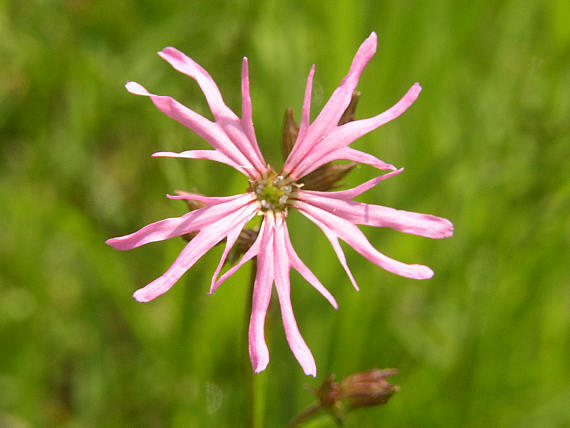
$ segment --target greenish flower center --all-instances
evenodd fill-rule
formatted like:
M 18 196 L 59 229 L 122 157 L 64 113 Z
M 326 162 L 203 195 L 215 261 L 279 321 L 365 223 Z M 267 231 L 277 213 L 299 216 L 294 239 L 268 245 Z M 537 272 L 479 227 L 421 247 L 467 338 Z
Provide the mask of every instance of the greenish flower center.
M 287 180 L 273 172 L 271 172 L 265 177 L 255 182 L 251 183 L 251 188 L 260 204 L 262 211 L 272 211 L 277 212 L 286 211 L 290 197 L 294 196 L 295 192 L 300 186 Z

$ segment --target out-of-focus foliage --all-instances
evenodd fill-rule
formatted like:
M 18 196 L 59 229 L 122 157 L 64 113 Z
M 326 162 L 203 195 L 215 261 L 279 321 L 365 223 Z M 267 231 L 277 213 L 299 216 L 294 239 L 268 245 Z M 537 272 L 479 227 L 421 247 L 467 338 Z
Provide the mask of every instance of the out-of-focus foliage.
M 127 79 L 138 80 L 154 92 L 172 95 L 199 112 L 210 115 L 196 83 L 172 69 L 154 53 L 171 44 L 200 62 L 216 78 L 229 105 L 239 112 L 240 58 L 249 56 L 255 123 L 262 149 L 272 165 L 279 167 L 282 115 L 288 106 L 300 112 L 306 75 L 313 61 L 317 68 L 312 112 L 317 112 L 343 76 L 359 43 L 374 29 L 379 35 L 379 51 L 363 74 L 358 118 L 376 114 L 394 103 L 415 80 L 425 88 L 414 106 L 405 115 L 362 139 L 356 146 L 407 170 L 362 196 L 362 200 L 446 217 L 454 221 L 456 233 L 452 239 L 435 241 L 372 228 L 365 230 L 374 246 L 397 259 L 430 265 L 437 273 L 431 281 L 419 282 L 390 275 L 350 250 L 346 253 L 361 290 L 355 293 L 322 233 L 294 213 L 290 215 L 292 238 L 301 256 L 340 301 L 336 312 L 298 276 L 293 276 L 293 303 L 301 330 L 316 357 L 319 379 L 306 378 L 286 346 L 277 306 L 273 306 L 267 331 L 272 359 L 267 370 L 256 378 L 265 426 L 282 426 L 314 399 L 302 386 L 320 384 L 332 371 L 341 377 L 374 367 L 398 367 L 401 390 L 386 406 L 353 413 L 347 426 L 456 427 L 502 426 L 549 427 L 570 425 L 569 244 L 570 5 L 566 0 L 486 1 L 207 1 L 11 0 L 0 2 L 0 426 L 197 426 L 238 427 L 244 399 L 243 367 L 248 268 L 208 297 L 209 280 L 222 250 L 218 247 L 196 265 L 169 293 L 149 304 L 136 304 L 130 294 L 165 271 L 185 243 L 181 239 L 120 253 L 103 244 L 107 238 L 128 233 L 152 221 L 184 213 L 184 204 L 162 197 L 177 188 L 221 196 L 243 191 L 248 182 L 231 169 L 204 161 L 150 158 L 152 152 L 207 147 L 199 138 L 156 110 L 148 100 L 130 95 L 121 87 Z M 377 172 L 360 166 L 345 181 L 354 186 Z M 311 426 L 333 426 L 330 419 L 322 419 Z

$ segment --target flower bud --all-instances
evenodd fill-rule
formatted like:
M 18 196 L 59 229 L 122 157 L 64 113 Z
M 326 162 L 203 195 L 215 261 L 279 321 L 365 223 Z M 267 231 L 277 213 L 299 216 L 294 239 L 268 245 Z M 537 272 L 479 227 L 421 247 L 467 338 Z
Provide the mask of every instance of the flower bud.
M 293 109 L 288 108 L 285 113 L 283 125 L 282 142 L 282 151 L 284 159 L 286 159 L 291 151 L 296 141 L 299 131 L 299 126 L 295 120 L 293 113 Z
M 354 92 L 352 96 L 351 101 L 339 120 L 338 127 L 344 124 L 355 120 L 355 112 L 361 93 L 359 92 Z
M 355 374 L 342 380 L 339 385 L 341 398 L 346 401 L 350 410 L 362 407 L 367 407 L 385 404 L 395 392 L 399 391 L 399 386 L 390 384 L 386 378 L 397 373 L 397 369 L 373 369 L 368 371 Z
M 226 260 L 226 263 L 231 265 L 238 261 L 241 256 L 246 253 L 253 244 L 257 238 L 259 230 L 259 228 L 246 228 L 242 229 L 234 247 L 230 251 Z
M 350 163 L 338 164 L 329 163 L 324 165 L 297 181 L 303 184 L 303 190 L 328 191 L 340 187 L 341 185 L 340 181 L 357 165 L 355 162 L 348 162 Z
M 311 389 L 319 401 L 299 415 L 288 426 L 294 427 L 312 418 L 321 410 L 327 411 L 341 427 L 349 412 L 357 408 L 377 406 L 385 404 L 395 392 L 399 391 L 399 386 L 390 384 L 386 378 L 396 374 L 398 369 L 372 369 L 346 377 L 339 382 L 335 382 L 335 375 L 330 375 L 318 389 Z

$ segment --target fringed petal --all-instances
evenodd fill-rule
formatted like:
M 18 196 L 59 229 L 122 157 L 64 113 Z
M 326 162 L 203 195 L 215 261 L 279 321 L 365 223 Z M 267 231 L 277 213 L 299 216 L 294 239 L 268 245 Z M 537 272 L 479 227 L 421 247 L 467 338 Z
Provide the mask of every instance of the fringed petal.
M 352 223 L 380 227 L 388 227 L 402 232 L 430 238 L 438 239 L 450 237 L 453 233 L 453 224 L 446 219 L 432 215 L 399 210 L 383 206 L 363 203 L 336 197 L 332 197 L 321 195 L 316 195 L 317 192 L 299 192 L 299 199 Z
M 359 138 L 377 128 L 401 115 L 417 98 L 421 90 L 419 83 L 415 83 L 401 99 L 393 107 L 378 115 L 367 119 L 351 121 L 341 126 L 334 128 L 330 133 L 322 134 L 322 137 L 316 140 L 310 151 L 307 151 L 306 156 L 300 161 L 291 174 L 292 179 L 297 179 L 305 175 L 309 172 L 315 169 L 315 165 L 319 165 L 322 158 L 328 155 L 332 161 L 335 157 L 334 152 L 344 148 Z M 388 167 L 382 169 L 396 169 L 392 166 L 387 164 Z
M 213 79 L 200 65 L 184 54 L 173 47 L 168 47 L 159 52 L 159 55 L 177 70 L 191 77 L 197 82 L 205 96 L 217 124 L 221 126 L 240 152 L 244 155 L 260 174 L 266 170 L 267 168 L 259 150 L 256 140 L 248 137 L 248 131 L 242 127 L 242 123 L 232 110 L 224 103 L 221 93 Z
M 165 240 L 199 230 L 212 224 L 235 211 L 251 203 L 256 198 L 250 194 L 243 194 L 236 198 L 225 203 L 213 204 L 190 212 L 180 217 L 174 218 L 170 218 L 153 223 L 144 227 L 138 231 L 131 234 L 106 240 L 106 243 L 116 249 L 121 250 L 133 249 L 148 243 Z
M 151 155 L 154 157 L 170 157 L 175 158 L 198 159 L 205 159 L 210 160 L 228 165 L 241 172 L 247 175 L 247 166 L 238 164 L 222 153 L 217 150 L 190 150 L 179 153 L 171 152 L 158 152 Z
M 242 126 L 247 136 L 252 143 L 252 145 L 259 159 L 264 160 L 257 142 L 253 124 L 252 111 L 252 105 L 250 91 L 248 64 L 248 59 L 244 56 L 242 63 L 242 78 L 241 82 L 242 98 Z
M 166 195 L 168 199 L 177 200 L 194 200 L 202 202 L 207 205 L 223 203 L 231 201 L 241 197 L 243 195 L 237 195 L 225 197 L 214 197 L 206 196 L 198 194 L 190 193 L 185 193 L 183 194 L 172 195 L 168 194 Z
M 366 65 L 375 54 L 377 45 L 377 34 L 373 32 L 361 45 L 354 58 L 349 71 L 338 87 L 333 93 L 328 101 L 312 124 L 308 129 L 306 134 L 303 139 L 298 141 L 289 156 L 284 166 L 284 172 L 288 174 L 293 172 L 297 165 L 302 160 L 322 141 L 322 137 L 328 135 L 331 131 L 337 127 L 337 124 L 344 111 L 349 104 L 353 93 L 358 83 L 361 73 Z
M 300 121 L 299 131 L 297 139 L 297 143 L 303 140 L 310 124 L 310 112 L 312 93 L 313 80 L 315 71 L 315 65 L 313 65 L 310 70 L 307 80 L 303 104 L 301 122 Z
M 339 261 L 341 265 L 344 269 L 352 284 L 357 291 L 359 291 L 359 288 L 346 260 L 346 257 L 338 240 L 338 236 L 335 231 L 330 228 L 313 216 L 307 212 L 300 209 L 298 210 L 320 228 L 323 232 L 331 244 Z
M 300 333 L 293 312 L 290 295 L 289 260 L 288 253 L 286 247 L 284 233 L 285 234 L 283 216 L 278 216 L 276 220 L 274 239 L 274 252 L 273 256 L 275 283 L 281 309 L 282 319 L 287 340 L 291 350 L 306 374 L 316 377 L 316 367 L 314 359 L 311 352 Z
M 196 113 L 169 96 L 161 96 L 150 93 L 140 84 L 130 81 L 125 85 L 126 89 L 131 93 L 142 96 L 146 96 L 150 98 L 158 109 L 168 116 L 190 129 L 207 141 L 216 149 L 230 159 L 234 164 L 239 166 L 238 170 L 253 179 L 259 178 L 261 174 L 232 141 L 227 134 L 225 130 L 219 124 L 215 123 Z
M 234 228 L 228 232 L 226 245 L 223 254 L 211 280 L 211 285 L 209 294 L 212 294 L 215 288 L 215 284 L 218 276 L 222 268 L 226 261 L 228 255 L 238 238 L 242 230 L 255 214 L 259 209 L 254 205 L 252 210 L 246 212 L 246 214 L 240 222 L 236 224 Z
M 380 170 L 389 170 L 396 171 L 397 169 L 395 166 L 385 162 L 372 155 L 349 147 L 345 147 L 330 153 L 312 164 L 304 166 L 302 169 L 296 169 L 294 174 L 299 174 L 299 177 L 304 177 L 327 163 L 339 160 L 345 160 L 359 163 L 369 165 Z
M 351 189 L 340 191 L 331 191 L 327 192 L 317 191 L 300 191 L 299 194 L 302 195 L 314 195 L 324 197 L 347 200 L 350 200 L 376 186 L 379 182 L 396 175 L 400 174 L 405 169 L 401 168 L 401 169 L 376 177 L 362 184 Z M 298 199 L 304 199 L 304 196 L 302 196 Z
M 274 277 L 273 249 L 274 229 L 274 220 L 270 215 L 266 215 L 265 222 L 268 222 L 263 234 L 261 245 L 264 251 L 260 251 L 257 257 L 257 273 L 254 285 L 252 300 L 252 308 L 250 319 L 248 336 L 249 342 L 249 354 L 253 369 L 257 373 L 263 371 L 266 367 L 269 361 L 269 353 L 264 335 L 265 319 L 271 296 Z
M 237 264 L 232 267 L 219 278 L 211 289 L 209 294 L 211 294 L 226 280 L 230 277 L 244 264 L 248 261 L 257 256 L 260 250 L 263 239 L 264 233 L 266 226 L 266 222 L 264 221 L 261 226 L 256 240 L 255 241 L 238 262 Z
M 250 205 L 244 207 L 237 211 L 202 229 L 186 246 L 168 270 L 161 276 L 146 286 L 136 291 L 133 296 L 138 302 L 147 302 L 152 300 L 169 290 L 182 276 L 185 272 L 189 269 L 209 250 L 228 235 L 233 229 L 243 226 L 244 219 L 249 218 L 254 214 L 254 206 Z
M 401 276 L 416 279 L 428 279 L 433 276 L 433 272 L 429 267 L 422 265 L 409 265 L 390 258 L 377 251 L 369 242 L 361 231 L 353 223 L 322 209 L 301 201 L 297 201 L 295 205 L 297 209 L 317 224 L 324 232 L 340 238 L 369 260 L 388 271 Z
M 308 282 L 336 309 L 338 309 L 338 305 L 335 299 L 332 295 L 322 284 L 300 258 L 295 251 L 290 240 L 289 234 L 287 229 L 286 222 L 283 221 L 284 237 L 290 265 L 302 275 L 304 279 Z

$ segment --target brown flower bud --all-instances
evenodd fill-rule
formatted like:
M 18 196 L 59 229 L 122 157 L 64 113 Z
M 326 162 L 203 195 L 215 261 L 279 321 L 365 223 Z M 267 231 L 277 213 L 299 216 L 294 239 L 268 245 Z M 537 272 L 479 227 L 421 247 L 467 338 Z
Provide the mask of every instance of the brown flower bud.
M 297 181 L 303 184 L 303 190 L 328 191 L 340 187 L 341 185 L 340 181 L 357 165 L 354 161 L 349 163 L 339 164 L 328 163 Z
M 231 265 L 235 263 L 241 256 L 246 253 L 253 244 L 257 238 L 258 234 L 259 228 L 256 227 L 251 229 L 247 228 L 242 229 L 234 247 L 230 251 L 227 258 L 226 263 Z
M 345 378 L 341 381 L 339 386 L 341 399 L 345 400 L 350 410 L 362 407 L 367 407 L 385 404 L 395 392 L 399 391 L 399 386 L 390 384 L 386 378 L 397 373 L 396 369 L 373 369 L 368 371 L 355 374 Z
M 288 108 L 285 113 L 283 125 L 282 142 L 282 151 L 284 159 L 286 159 L 291 151 L 296 141 L 298 134 L 299 130 L 299 126 L 295 120 L 293 113 L 293 109 Z
M 338 125 L 340 126 L 344 124 L 355 120 L 355 112 L 361 93 L 359 92 L 354 92 L 352 96 L 351 100 L 348 106 L 339 120 Z
M 309 420 L 322 410 L 327 411 L 341 427 L 349 411 L 359 408 L 375 406 L 385 404 L 395 392 L 399 391 L 399 386 L 390 384 L 385 378 L 397 374 L 397 369 L 372 369 L 346 377 L 337 384 L 334 374 L 329 376 L 318 389 L 309 388 L 316 396 L 319 401 L 307 409 L 291 421 L 288 427 L 294 427 Z
M 340 393 L 341 393 L 339 385 L 335 381 L 335 375 L 332 373 L 318 389 L 313 391 L 319 400 L 320 403 L 323 408 L 328 408 L 333 406 L 337 403 L 340 398 Z

